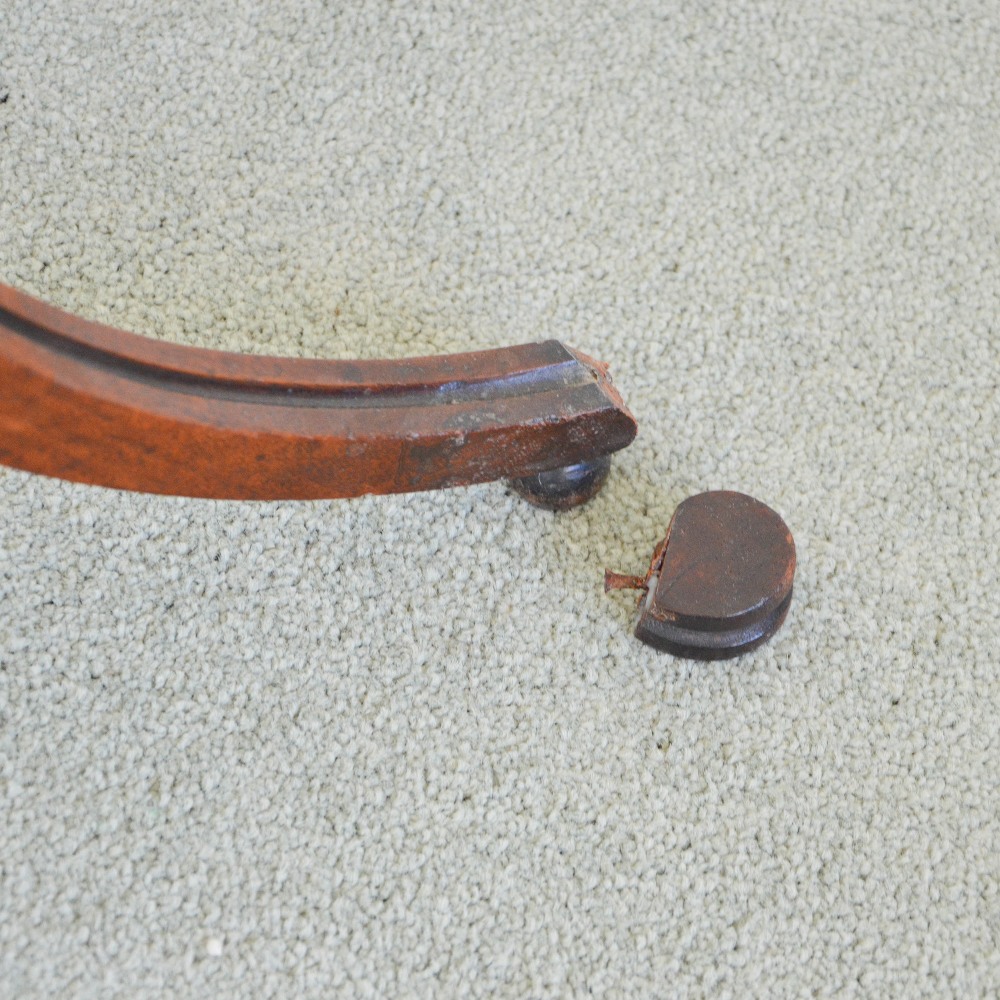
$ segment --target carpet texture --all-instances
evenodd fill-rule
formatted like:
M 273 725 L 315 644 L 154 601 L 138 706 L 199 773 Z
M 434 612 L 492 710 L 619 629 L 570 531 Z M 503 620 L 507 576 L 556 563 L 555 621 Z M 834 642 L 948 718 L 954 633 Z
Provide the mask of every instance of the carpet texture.
M 558 338 L 606 361 L 641 427 L 598 499 L 565 516 L 532 510 L 498 484 L 434 494 L 313 503 L 238 504 L 126 495 L 3 471 L 0 486 L 0 997 L 994 996 L 1000 988 L 1000 650 L 996 628 L 1000 550 L 1000 11 L 994 2 L 696 3 L 255 3 L 0 0 L 0 279 L 85 316 L 159 338 L 238 351 L 303 356 L 407 356 Z M 780 511 L 799 544 L 796 596 L 786 626 L 770 644 L 739 661 L 701 665 L 654 653 L 632 638 L 633 597 L 601 592 L 603 568 L 640 572 L 679 500 L 712 487 L 747 491 Z

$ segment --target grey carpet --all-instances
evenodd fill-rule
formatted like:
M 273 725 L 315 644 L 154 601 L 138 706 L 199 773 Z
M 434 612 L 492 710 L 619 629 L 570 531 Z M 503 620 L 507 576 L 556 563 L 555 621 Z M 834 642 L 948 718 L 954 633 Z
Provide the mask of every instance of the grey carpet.
M 996 627 L 1000 546 L 1000 10 L 991 2 L 529 4 L 149 2 L 0 0 L 0 279 L 89 317 L 160 338 L 241 351 L 327 357 L 425 354 L 557 337 L 607 361 L 642 430 L 597 501 L 567 516 L 536 512 L 497 484 L 436 494 L 313 503 L 240 504 L 135 496 L 0 472 L 0 997 L 571 996 L 994 996 L 1000 988 L 1000 650 Z M 631 638 L 632 598 L 601 593 L 603 567 L 639 572 L 679 500 L 709 487 L 743 490 L 776 507 L 796 534 L 800 565 L 788 624 L 771 645 L 738 662 L 704 665 L 657 655 Z

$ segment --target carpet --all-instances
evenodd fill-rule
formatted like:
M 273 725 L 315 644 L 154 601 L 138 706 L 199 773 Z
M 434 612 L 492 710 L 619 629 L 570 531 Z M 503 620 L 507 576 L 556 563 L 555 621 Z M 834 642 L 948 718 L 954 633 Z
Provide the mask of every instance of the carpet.
M 234 996 L 974 997 L 1000 992 L 1000 642 L 997 637 L 1000 542 L 1000 12 L 993 2 L 679 3 L 242 2 L 0 1 L 0 280 L 89 318 L 162 339 L 244 352 L 323 357 L 401 357 L 557 338 L 607 362 L 641 429 L 594 502 L 562 516 L 529 508 L 501 484 L 390 498 L 248 504 L 142 496 L 0 472 L 0 997 Z M 632 638 L 634 597 L 601 592 L 604 567 L 640 573 L 679 501 L 719 487 L 750 493 L 780 511 L 796 537 L 799 564 L 789 620 L 771 643 L 737 661 L 703 664 L 657 654 Z

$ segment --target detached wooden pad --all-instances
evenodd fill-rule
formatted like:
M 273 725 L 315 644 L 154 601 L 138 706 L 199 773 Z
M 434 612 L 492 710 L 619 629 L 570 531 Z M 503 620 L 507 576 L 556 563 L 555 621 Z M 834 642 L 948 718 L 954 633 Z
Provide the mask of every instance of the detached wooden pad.
M 796 560 L 794 541 L 785 522 L 773 509 L 745 494 L 717 490 L 689 498 L 678 507 L 651 568 L 636 630 L 637 637 L 653 646 L 679 656 L 703 659 L 719 659 L 743 654 L 764 642 L 780 628 L 790 605 Z

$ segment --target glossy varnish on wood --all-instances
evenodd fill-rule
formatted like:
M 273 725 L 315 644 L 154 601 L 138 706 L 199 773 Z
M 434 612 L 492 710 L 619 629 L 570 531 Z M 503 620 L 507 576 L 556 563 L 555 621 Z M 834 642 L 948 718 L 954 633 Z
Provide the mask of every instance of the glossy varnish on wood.
M 636 424 L 611 383 L 605 366 L 555 341 L 456 355 L 404 360 L 340 361 L 269 358 L 203 350 L 148 339 L 77 318 L 0 284 L 0 462 L 27 471 L 121 489 L 192 496 L 242 499 L 325 498 L 424 490 L 518 477 L 601 458 L 631 443 Z

